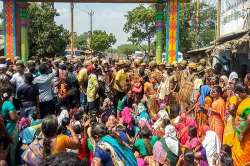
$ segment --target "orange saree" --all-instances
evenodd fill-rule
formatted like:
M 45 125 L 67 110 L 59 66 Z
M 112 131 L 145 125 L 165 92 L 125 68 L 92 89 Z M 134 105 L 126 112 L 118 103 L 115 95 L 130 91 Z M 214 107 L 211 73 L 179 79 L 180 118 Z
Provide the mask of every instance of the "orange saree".
M 219 138 L 220 142 L 224 141 L 223 140 L 224 126 L 224 118 L 226 107 L 225 101 L 220 97 L 212 103 L 212 108 L 211 115 L 209 119 L 209 125 L 211 130 L 215 131 Z
M 202 112 L 198 110 L 200 109 L 199 103 L 198 103 L 195 109 L 196 109 L 195 114 L 196 119 L 198 127 L 199 128 L 200 126 L 207 125 L 208 123 L 208 117 L 206 112 Z M 210 96 L 206 96 L 205 98 L 205 102 L 204 107 L 207 111 L 209 107 L 210 108 L 211 108 L 212 102 L 212 98 Z

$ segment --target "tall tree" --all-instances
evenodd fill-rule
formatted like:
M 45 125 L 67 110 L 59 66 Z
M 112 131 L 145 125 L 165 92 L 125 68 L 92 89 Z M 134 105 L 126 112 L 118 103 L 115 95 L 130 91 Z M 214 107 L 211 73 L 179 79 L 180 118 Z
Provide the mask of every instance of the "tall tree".
M 200 3 L 199 16 L 199 21 L 197 25 L 196 14 L 196 4 L 192 2 L 188 3 L 187 3 L 181 11 L 180 19 L 181 23 L 180 28 L 180 41 L 181 51 L 184 52 L 188 51 L 188 50 L 209 46 L 211 41 L 213 41 L 215 36 L 215 32 L 216 12 L 216 8 L 210 4 L 204 3 Z
M 130 55 L 134 53 L 135 53 L 135 51 L 141 50 L 141 48 L 135 45 L 131 44 L 123 44 L 117 47 L 117 53 L 119 54 Z
M 132 42 L 133 44 L 141 46 L 143 42 L 147 41 L 147 52 L 150 53 L 151 43 L 155 33 L 155 11 L 156 13 L 154 6 L 150 6 L 146 7 L 142 5 L 139 6 L 128 12 L 127 16 L 126 14 L 125 16 L 127 20 L 123 28 L 125 32 L 130 33 L 130 38 L 129 36 L 128 41 Z
M 28 12 L 30 22 L 29 25 L 28 29 L 29 43 L 29 47 L 31 56 L 47 56 L 62 55 L 64 52 L 69 42 L 69 33 L 61 24 L 60 26 L 56 25 L 55 20 L 54 22 L 54 17 L 58 15 L 58 14 L 55 9 L 53 9 L 51 5 L 47 5 L 46 3 L 41 6 L 36 3 L 32 3 L 29 7 Z
M 98 30 L 94 30 L 91 39 L 90 48 L 95 51 L 99 51 L 102 52 L 106 50 L 112 46 L 112 45 L 116 43 L 116 39 L 114 35 L 111 33 L 109 34 L 104 31 Z

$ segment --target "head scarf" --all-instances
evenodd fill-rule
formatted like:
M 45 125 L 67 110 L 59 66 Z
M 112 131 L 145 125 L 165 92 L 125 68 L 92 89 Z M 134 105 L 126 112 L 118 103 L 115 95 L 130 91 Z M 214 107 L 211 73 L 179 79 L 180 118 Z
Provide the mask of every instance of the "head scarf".
M 65 118 L 69 118 L 69 114 L 67 110 L 65 109 L 63 109 L 60 114 L 57 118 L 58 120 L 58 124 L 61 125 L 62 124 L 62 120 Z
M 31 123 L 29 119 L 30 118 L 23 118 L 25 117 L 21 118 L 21 119 L 18 124 L 18 127 L 19 131 L 20 131 L 26 128 L 27 127 L 29 127 Z
M 132 109 L 128 107 L 125 107 L 121 113 L 121 117 L 123 122 L 124 123 L 129 126 L 126 126 L 130 128 L 132 126 L 133 118 L 131 113 L 132 111 Z
M 166 125 L 165 132 L 165 141 L 168 147 L 172 152 L 178 156 L 179 150 L 179 142 L 177 137 L 177 133 L 175 127 L 172 125 L 168 125 L 167 127 Z
M 217 135 L 214 131 L 210 130 L 207 130 L 205 133 L 205 137 L 203 141 L 202 140 L 202 145 L 205 149 L 206 150 L 206 154 L 209 165 L 214 165 L 212 164 L 213 162 L 214 156 L 215 154 L 219 154 L 220 152 L 220 144 L 221 144 Z
M 166 161 L 167 157 L 167 153 L 163 147 L 162 143 L 159 141 L 157 141 L 154 146 L 153 149 L 153 159 L 157 162 L 161 164 L 164 164 Z
M 200 93 L 199 102 L 200 106 L 204 106 L 205 102 L 205 97 L 209 95 L 210 94 L 210 90 L 211 90 L 209 86 L 207 85 L 203 85 L 202 87 L 201 85 Z
M 161 109 L 157 114 L 158 118 L 163 119 L 170 119 L 169 116 L 168 112 L 164 109 Z
M 147 110 L 146 106 L 142 103 L 139 103 L 137 109 L 137 111 L 139 114 L 145 111 L 147 111 Z
M 92 73 L 93 72 L 95 68 L 93 64 L 91 64 L 87 66 L 87 71 L 88 73 Z
M 152 128 L 147 119 L 145 118 L 141 118 L 138 123 L 138 125 L 140 128 L 147 127 L 151 132 Z
M 229 78 L 228 80 L 228 77 L 225 75 L 223 75 L 219 78 L 222 79 L 224 81 L 225 85 L 226 86 L 227 86 Z
M 231 72 L 231 74 L 229 76 L 229 82 L 231 82 L 235 79 L 238 79 L 238 74 L 235 72 Z

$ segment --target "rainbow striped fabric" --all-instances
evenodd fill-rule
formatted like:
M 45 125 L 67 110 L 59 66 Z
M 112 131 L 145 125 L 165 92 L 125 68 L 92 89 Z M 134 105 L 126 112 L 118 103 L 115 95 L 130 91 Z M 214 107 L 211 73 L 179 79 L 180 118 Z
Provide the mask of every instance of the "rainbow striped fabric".
M 15 0 L 4 0 L 5 20 L 4 18 L 5 30 L 5 56 L 7 60 L 8 58 L 12 60 L 12 62 L 14 62 L 14 58 L 16 55 L 16 19 L 16 9 Z
M 178 58 L 179 44 L 179 30 L 180 22 L 179 18 L 180 12 L 180 0 L 167 0 L 167 10 L 166 36 L 166 61 L 168 64 L 172 64 L 177 62 Z

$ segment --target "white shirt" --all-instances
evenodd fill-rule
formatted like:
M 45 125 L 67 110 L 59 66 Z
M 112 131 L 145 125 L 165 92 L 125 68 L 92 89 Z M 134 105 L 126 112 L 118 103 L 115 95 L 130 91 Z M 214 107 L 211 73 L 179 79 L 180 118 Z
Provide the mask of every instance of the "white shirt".
M 10 81 L 11 83 L 12 84 L 16 87 L 15 92 L 16 95 L 17 93 L 17 91 L 19 88 L 20 87 L 24 84 L 24 75 L 21 75 L 19 72 L 14 74 L 13 75 Z

